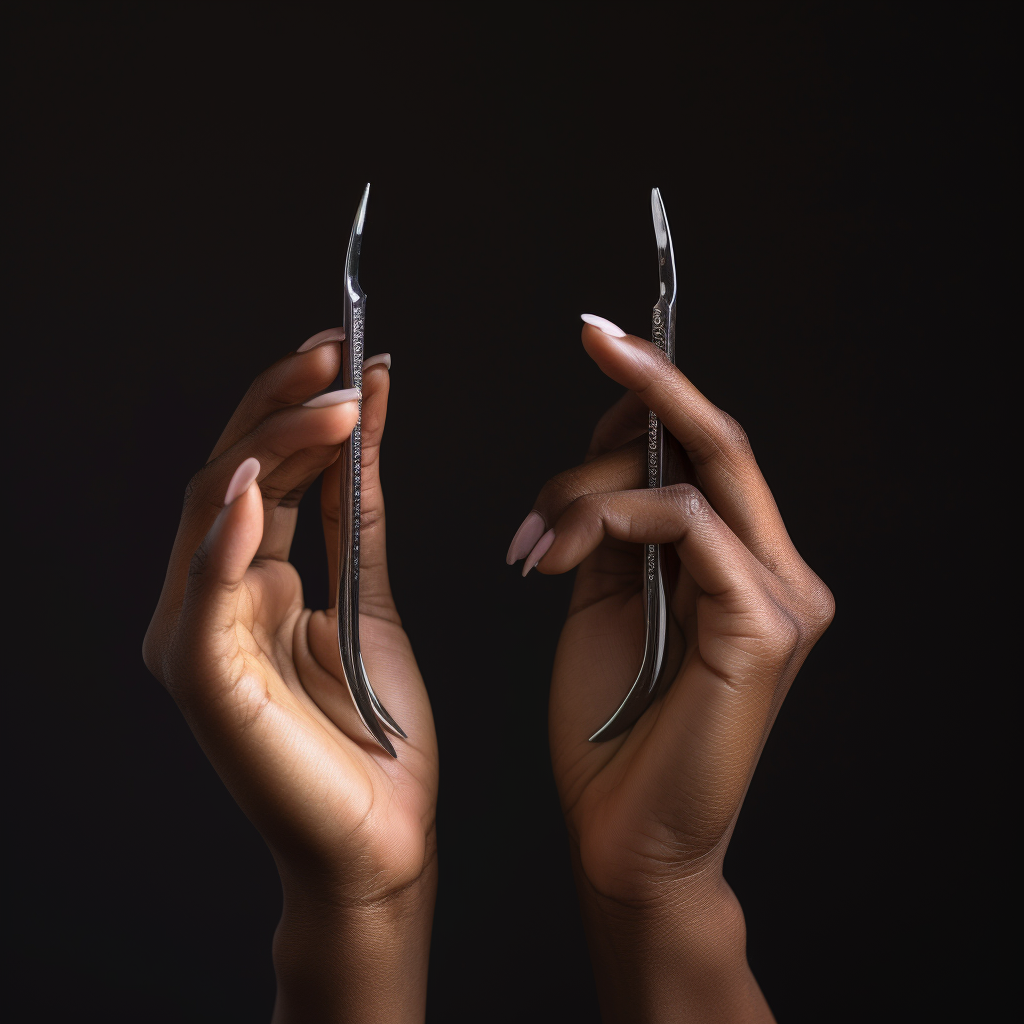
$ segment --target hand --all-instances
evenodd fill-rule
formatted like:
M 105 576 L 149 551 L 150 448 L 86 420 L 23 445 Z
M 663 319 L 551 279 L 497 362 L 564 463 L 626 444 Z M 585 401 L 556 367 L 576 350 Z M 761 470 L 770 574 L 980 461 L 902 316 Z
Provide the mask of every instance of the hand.
M 550 746 L 604 1012 L 608 1020 L 771 1020 L 771 1015 L 746 964 L 743 913 L 722 875 L 723 859 L 752 773 L 783 698 L 805 657 L 832 619 L 833 598 L 795 550 L 741 428 L 711 403 L 651 343 L 621 333 L 609 323 L 607 333 L 587 324 L 583 329 L 583 346 L 606 374 L 630 390 L 599 422 L 585 463 L 554 478 L 543 489 L 508 554 L 549 575 L 579 567 L 569 614 L 557 649 L 550 700 Z M 674 682 L 629 731 L 604 743 L 587 740 L 616 710 L 636 676 L 644 649 L 642 544 L 671 545 L 679 561 L 669 596 L 673 621 L 685 639 L 685 656 Z M 679 483 L 648 491 L 644 455 L 648 409 L 653 409 L 682 448 Z
M 337 648 L 335 607 L 313 612 L 304 607 L 301 580 L 288 558 L 301 496 L 318 475 L 324 473 L 321 508 L 331 576 L 330 594 L 335 594 L 340 516 L 339 449 L 360 415 L 356 392 L 321 396 L 310 408 L 301 404 L 330 384 L 338 371 L 340 330 L 319 335 L 257 377 L 222 434 L 208 462 L 190 482 L 162 593 L 144 644 L 145 662 L 172 694 L 229 790 L 266 839 L 281 873 L 286 903 L 274 950 L 280 985 L 275 1020 L 421 1020 L 425 1011 L 426 960 L 436 881 L 434 828 L 438 769 L 435 736 L 427 694 L 390 592 L 378 458 L 389 393 L 388 357 L 368 361 L 363 375 L 360 639 L 367 673 L 383 703 L 410 736 L 407 741 L 396 740 L 397 761 L 377 746 L 360 721 L 347 690 Z

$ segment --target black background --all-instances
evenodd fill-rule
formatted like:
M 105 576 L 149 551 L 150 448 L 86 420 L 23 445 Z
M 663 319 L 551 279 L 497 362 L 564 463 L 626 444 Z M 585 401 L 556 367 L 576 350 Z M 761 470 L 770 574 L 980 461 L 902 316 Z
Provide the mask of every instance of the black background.
M 948 769 L 949 738 L 971 727 L 948 624 L 958 613 L 935 553 L 935 482 L 974 442 L 941 398 L 947 353 L 993 337 L 1006 161 L 1008 8 L 860 6 L 706 5 L 686 12 L 534 8 L 311 10 L 256 6 L 30 6 L 16 18 L 12 39 L 17 311 L 8 346 L 17 504 L 24 516 L 13 547 L 27 613 L 10 638 L 13 765 L 9 794 L 22 813 L 15 892 L 28 911 L 16 935 L 30 965 L 15 983 L 38 1007 L 31 1019 L 130 1021 L 267 1020 L 275 991 L 269 946 L 281 899 L 272 861 L 141 661 L 140 644 L 159 589 L 184 490 L 252 376 L 309 336 L 340 321 L 339 263 L 362 183 L 373 182 L 363 260 L 370 351 L 391 351 L 393 386 L 383 465 L 393 586 L 431 694 L 441 748 L 440 883 L 430 975 L 429 1020 L 596 1019 L 597 1012 L 546 750 L 547 675 L 572 579 L 520 576 L 503 563 L 508 541 L 545 478 L 580 459 L 594 421 L 618 393 L 581 351 L 579 313 L 593 311 L 643 335 L 657 288 L 648 190 L 661 187 L 673 230 L 680 279 L 679 364 L 703 391 L 743 423 L 798 548 L 837 596 L 837 619 L 800 674 L 763 755 L 725 865 L 747 915 L 750 962 L 780 1021 L 934 1018 L 955 1005 L 960 981 L 947 962 L 963 936 L 938 874 L 955 870 L 956 829 L 936 806 L 965 796 Z M 323 605 L 327 585 L 317 516 L 308 516 L 294 546 L 311 605 Z

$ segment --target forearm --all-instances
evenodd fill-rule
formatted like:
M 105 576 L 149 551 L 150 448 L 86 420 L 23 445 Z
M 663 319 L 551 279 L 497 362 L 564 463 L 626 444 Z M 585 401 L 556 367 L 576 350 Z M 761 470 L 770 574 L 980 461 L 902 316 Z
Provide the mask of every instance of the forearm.
M 576 863 L 574 869 L 604 1024 L 682 1024 L 686 1022 L 742 1024 L 769 1024 L 774 1018 L 746 961 L 744 920 L 740 905 L 724 880 L 677 890 L 671 898 L 636 909 L 604 898 L 593 889 Z
M 349 906 L 322 892 L 307 892 L 303 886 L 285 884 L 284 911 L 274 939 L 274 961 L 279 986 L 272 1024 L 340 1024 L 385 1021 L 389 1024 L 418 1024 L 424 1020 L 430 937 L 436 887 L 436 862 L 432 862 L 414 885 L 373 906 Z

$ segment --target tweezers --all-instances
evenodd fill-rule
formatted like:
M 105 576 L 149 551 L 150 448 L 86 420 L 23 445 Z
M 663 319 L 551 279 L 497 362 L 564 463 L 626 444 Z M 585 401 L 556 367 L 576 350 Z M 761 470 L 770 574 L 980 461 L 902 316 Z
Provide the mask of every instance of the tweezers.
M 382 725 L 404 739 L 407 735 L 388 712 L 375 693 L 367 675 L 360 651 L 359 630 L 359 592 L 361 501 L 361 402 L 360 398 L 360 418 L 341 452 L 341 500 L 337 603 L 338 639 L 341 661 L 349 691 L 363 724 L 379 745 L 394 758 L 397 754 Z M 364 352 L 365 303 L 366 297 L 359 284 L 358 273 L 362 238 L 370 186 L 366 184 L 352 226 L 345 262 L 344 313 L 344 338 L 341 343 L 341 366 L 335 380 L 327 390 L 361 389 Z
M 592 743 L 608 740 L 622 733 L 636 722 L 660 692 L 671 682 L 679 668 L 682 652 L 678 645 L 669 643 L 669 613 L 666 596 L 664 555 L 659 544 L 648 544 L 644 546 L 645 624 L 645 644 L 642 664 L 635 680 L 622 703 L 608 721 L 589 738 Z M 651 196 L 652 213 L 658 254 L 660 293 L 652 315 L 652 341 L 675 364 L 676 276 L 672 240 L 660 190 L 654 187 Z M 654 412 L 649 410 L 647 437 L 647 488 L 664 486 L 666 451 L 663 425 Z

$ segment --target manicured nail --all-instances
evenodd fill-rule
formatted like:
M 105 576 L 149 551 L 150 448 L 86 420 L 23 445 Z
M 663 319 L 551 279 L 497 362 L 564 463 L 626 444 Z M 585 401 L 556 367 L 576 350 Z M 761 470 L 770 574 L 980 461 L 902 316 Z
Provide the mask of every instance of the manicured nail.
M 531 511 L 518 529 L 511 542 L 506 558 L 507 565 L 511 565 L 528 554 L 533 548 L 544 532 L 545 526 L 543 518 L 535 511 Z
M 551 546 L 555 538 L 555 534 L 553 528 L 544 534 L 530 553 L 525 560 L 522 575 L 524 577 L 534 568 L 547 552 Z
M 318 346 L 325 343 L 335 341 L 342 341 L 345 337 L 343 328 L 332 328 L 321 332 L 311 337 L 307 340 L 297 349 L 297 353 L 305 353 Z
M 304 403 L 303 406 L 307 408 L 319 408 L 326 407 L 357 400 L 361 397 L 361 392 L 357 389 L 343 389 L 323 394 L 315 397 Z
M 581 319 L 586 323 L 596 327 L 604 333 L 615 338 L 619 338 L 626 337 L 626 332 L 622 331 L 619 327 L 607 319 L 591 314 L 582 314 Z
M 389 371 L 392 363 L 390 353 L 381 353 L 365 359 L 362 366 L 364 370 L 374 365 L 383 364 Z
M 248 489 L 260 472 L 260 464 L 257 459 L 250 457 L 243 461 L 234 472 L 225 494 L 224 505 L 229 505 Z

